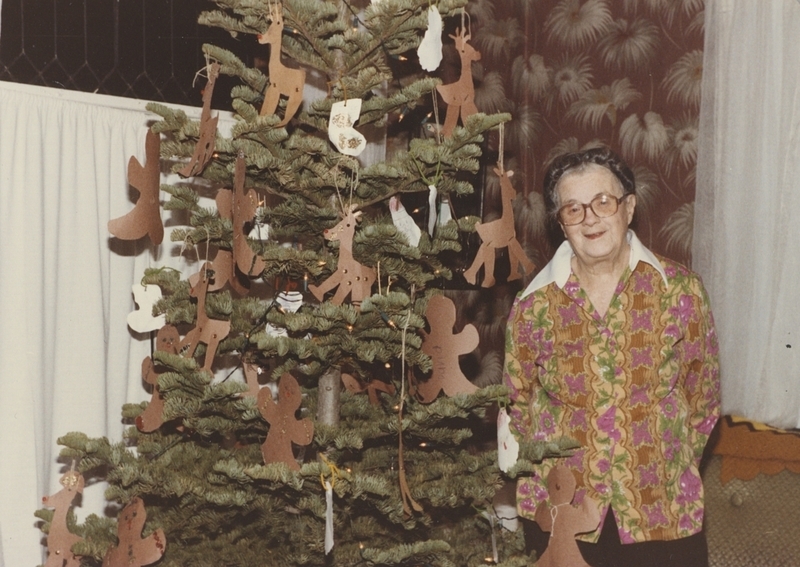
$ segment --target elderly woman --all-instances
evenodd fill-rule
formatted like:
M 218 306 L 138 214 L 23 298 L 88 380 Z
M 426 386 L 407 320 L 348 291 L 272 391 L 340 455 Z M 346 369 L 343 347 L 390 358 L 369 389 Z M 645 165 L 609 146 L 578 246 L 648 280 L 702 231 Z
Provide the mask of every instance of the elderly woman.
M 595 149 L 558 157 L 545 175 L 544 190 L 548 210 L 567 237 L 553 258 L 516 299 L 510 314 L 506 345 L 505 381 L 512 388 L 511 429 L 520 440 L 546 440 L 569 436 L 581 445 L 568 459 L 545 459 L 532 476 L 518 481 L 517 502 L 521 517 L 533 519 L 536 506 L 547 497 L 545 480 L 553 466 L 561 462 L 572 470 L 577 482 L 576 500 L 588 496 L 600 505 L 601 523 L 596 531 L 581 536 L 578 547 L 591 566 L 706 566 L 708 562 L 703 525 L 703 489 L 698 467 L 707 439 L 719 416 L 719 389 L 717 339 L 707 296 L 699 277 L 681 265 L 654 254 L 644 246 L 629 228 L 636 204 L 634 175 L 621 159 L 608 149 Z M 527 543 L 541 555 L 549 536 L 527 521 Z

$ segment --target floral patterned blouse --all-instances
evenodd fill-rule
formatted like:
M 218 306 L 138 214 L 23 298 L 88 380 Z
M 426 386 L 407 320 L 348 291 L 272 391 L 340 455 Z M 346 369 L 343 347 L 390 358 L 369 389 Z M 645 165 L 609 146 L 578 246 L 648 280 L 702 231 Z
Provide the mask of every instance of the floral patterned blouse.
M 630 231 L 631 261 L 621 279 L 605 316 L 599 316 L 568 265 L 572 252 L 566 241 L 549 265 L 515 301 L 510 314 L 506 340 L 505 382 L 512 388 L 511 431 L 520 439 L 546 440 L 566 436 L 578 441 L 582 447 L 563 461 L 574 473 L 578 482 L 577 500 L 589 496 L 600 504 L 603 519 L 609 508 L 614 511 L 622 543 L 675 539 L 699 532 L 703 519 L 703 489 L 698 467 L 706 441 L 719 416 L 720 395 L 717 339 L 707 296 L 699 277 L 680 265 L 652 254 Z M 531 477 L 520 479 L 516 490 L 519 514 L 532 520 L 537 504 L 547 498 L 545 479 L 557 460 L 545 459 Z M 598 530 L 581 537 L 587 541 L 597 541 Z

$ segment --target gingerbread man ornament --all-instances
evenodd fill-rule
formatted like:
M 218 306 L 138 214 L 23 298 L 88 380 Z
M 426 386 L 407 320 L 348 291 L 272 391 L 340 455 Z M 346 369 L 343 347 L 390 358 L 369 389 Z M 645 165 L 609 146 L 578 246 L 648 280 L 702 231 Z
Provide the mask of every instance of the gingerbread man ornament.
M 594 531 L 600 523 L 600 515 L 597 503 L 589 497 L 585 497 L 579 506 L 573 506 L 572 501 L 575 495 L 576 481 L 572 472 L 564 465 L 557 465 L 549 473 L 547 479 L 549 502 L 540 502 L 535 512 L 535 520 L 544 532 L 551 532 L 547 548 L 536 563 L 537 567 L 590 567 L 583 558 L 575 540 L 575 535 Z
M 109 549 L 103 560 L 102 567 L 139 567 L 152 564 L 160 559 L 164 554 L 166 543 L 164 531 L 160 528 L 145 538 L 141 537 L 146 518 L 146 513 L 143 501 L 136 496 L 121 512 L 118 521 L 118 535 L 119 545 Z
M 261 447 L 265 464 L 280 462 L 286 463 L 290 469 L 300 471 L 300 466 L 294 456 L 292 449 L 292 443 L 300 445 L 309 445 L 313 438 L 314 427 L 312 419 L 306 418 L 298 421 L 294 415 L 301 405 L 301 391 L 297 381 L 290 373 L 284 373 L 279 381 L 278 402 L 273 401 L 271 390 L 263 387 L 258 394 L 258 407 L 261 414 L 270 425 L 269 431 L 265 441 Z
M 83 492 L 84 486 L 84 477 L 74 470 L 70 470 L 62 476 L 59 482 L 63 488 L 54 495 L 46 496 L 42 499 L 44 506 L 54 508 L 54 514 L 50 524 L 47 540 L 48 556 L 44 567 L 80 567 L 80 559 L 71 551 L 72 545 L 84 539 L 70 532 L 67 526 L 67 517 L 75 496 Z
M 453 301 L 442 295 L 435 295 L 429 300 L 425 315 L 431 328 L 430 333 L 424 333 L 422 351 L 432 358 L 433 372 L 428 380 L 417 385 L 417 392 L 420 400 L 424 403 L 432 402 L 442 390 L 449 396 L 464 393 L 474 393 L 478 388 L 468 380 L 461 370 L 459 364 L 459 356 L 473 351 L 479 345 L 479 336 L 476 327 L 468 323 L 459 334 L 454 334 L 453 329 L 456 319 L 456 309 Z

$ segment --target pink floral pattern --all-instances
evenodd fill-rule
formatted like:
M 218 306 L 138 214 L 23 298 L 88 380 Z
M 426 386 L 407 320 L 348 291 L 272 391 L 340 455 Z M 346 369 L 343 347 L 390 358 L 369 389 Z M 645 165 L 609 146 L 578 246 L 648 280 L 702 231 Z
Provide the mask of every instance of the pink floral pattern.
M 564 462 L 578 477 L 578 489 L 602 504 L 602 514 L 613 508 L 621 531 L 629 542 L 682 537 L 698 532 L 703 522 L 703 492 L 697 466 L 710 432 L 719 416 L 719 382 L 716 334 L 706 294 L 700 279 L 682 266 L 659 257 L 668 279 L 667 285 L 655 267 L 643 262 L 625 273 L 605 317 L 599 316 L 573 274 L 564 289 L 552 283 L 513 303 L 506 338 L 505 382 L 512 387 L 511 430 L 521 439 L 551 440 L 565 436 L 575 439 L 583 448 Z M 547 497 L 543 480 L 556 460 L 546 460 L 536 466 L 535 475 L 518 481 L 520 515 L 531 518 L 536 503 Z M 593 542 L 599 534 L 595 532 L 581 537 Z

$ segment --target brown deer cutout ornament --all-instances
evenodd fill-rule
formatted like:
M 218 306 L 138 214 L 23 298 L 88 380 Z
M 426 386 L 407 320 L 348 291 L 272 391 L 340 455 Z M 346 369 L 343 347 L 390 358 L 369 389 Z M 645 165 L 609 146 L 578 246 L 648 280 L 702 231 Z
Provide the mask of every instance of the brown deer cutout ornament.
M 148 356 L 142 361 L 142 379 L 153 387 L 151 399 L 144 411 L 135 419 L 136 426 L 140 431 L 149 433 L 158 429 L 164 422 L 163 417 L 164 401 L 160 391 L 158 383 L 159 373 L 156 368 L 156 363 Z M 177 354 L 180 337 L 178 330 L 173 325 L 164 325 L 158 332 L 156 340 L 156 350 L 173 354 Z
M 260 369 L 258 365 L 244 361 L 243 366 L 243 372 L 245 377 L 245 381 L 248 388 L 249 389 L 241 394 L 242 397 L 252 396 L 257 399 L 261 388 L 258 381 L 258 377 Z
M 45 507 L 55 508 L 47 536 L 48 557 L 44 567 L 80 567 L 80 559 L 71 551 L 72 545 L 84 539 L 68 531 L 67 517 L 75 497 L 83 492 L 84 484 L 84 479 L 82 475 L 74 470 L 70 470 L 61 477 L 60 482 L 63 488 L 55 494 L 41 498 Z
M 206 309 L 206 298 L 209 286 L 214 273 L 214 267 L 212 263 L 206 261 L 200 271 L 200 277 L 195 284 L 191 286 L 190 294 L 197 299 L 197 311 L 195 327 L 186 334 L 179 346 L 179 351 L 186 349 L 185 356 L 192 357 L 199 343 L 205 343 L 206 347 L 203 369 L 210 371 L 219 344 L 229 333 L 231 326 L 230 321 L 209 318 Z
M 534 263 L 528 258 L 516 237 L 513 208 L 513 201 L 516 196 L 516 192 L 510 181 L 513 171 L 503 171 L 497 167 L 493 169 L 500 179 L 502 206 L 502 213 L 500 218 L 487 223 L 477 222 L 475 228 L 482 240 L 482 243 L 471 266 L 463 274 L 468 283 L 475 284 L 478 270 L 484 266 L 484 278 L 481 285 L 486 288 L 491 287 L 495 284 L 495 262 L 496 250 L 504 248 L 508 249 L 511 271 L 508 277 L 508 281 L 519 279 L 526 273 L 531 273 L 535 267 Z
M 459 356 L 473 351 L 479 345 L 479 336 L 476 327 L 468 323 L 459 334 L 452 332 L 456 321 L 456 307 L 452 300 L 442 295 L 434 295 L 428 302 L 425 315 L 430 327 L 430 333 L 423 333 L 422 351 L 432 359 L 433 372 L 428 380 L 417 384 L 417 397 L 424 403 L 432 402 L 442 390 L 448 396 L 474 393 L 478 388 L 468 380 L 461 370 L 459 364 Z
M 190 177 L 198 175 L 203 171 L 213 155 L 215 147 L 217 127 L 219 116 L 211 117 L 211 102 L 215 84 L 220 72 L 220 63 L 214 62 L 208 66 L 208 81 L 203 92 L 203 107 L 201 113 L 199 135 L 191 160 L 177 173 L 184 177 Z
M 339 254 L 337 268 L 334 273 L 318 286 L 311 284 L 309 289 L 318 301 L 322 301 L 325 293 L 333 289 L 338 288 L 330 302 L 340 306 L 349 295 L 352 303 L 357 306 L 370 295 L 372 286 L 376 280 L 376 269 L 361 264 L 353 257 L 353 242 L 356 225 L 362 211 L 355 211 L 355 205 L 351 205 L 340 222 L 332 228 L 324 231 L 323 235 L 326 240 L 333 241 L 339 241 Z
M 290 469 L 300 471 L 300 466 L 294 456 L 292 449 L 292 443 L 299 445 L 309 445 L 313 439 L 314 425 L 312 420 L 308 418 L 297 420 L 295 414 L 301 404 L 301 391 L 296 379 L 290 373 L 285 373 L 280 377 L 277 403 L 273 400 L 271 391 L 269 387 L 261 388 L 258 394 L 258 407 L 262 416 L 270 425 L 267 436 L 261 447 L 263 459 L 265 464 L 284 462 Z
M 240 154 L 236 159 L 235 166 L 234 187 L 232 197 L 232 206 L 231 210 L 233 229 L 233 255 L 239 270 L 247 276 L 259 276 L 266 267 L 266 262 L 252 250 L 248 241 L 248 231 L 246 227 L 252 224 L 257 211 L 258 197 L 255 191 L 250 189 L 245 189 L 246 165 L 244 157 Z
M 547 548 L 536 563 L 537 567 L 590 567 L 583 558 L 575 540 L 575 535 L 595 531 L 601 520 L 598 505 L 593 499 L 585 496 L 579 506 L 573 506 L 572 502 L 575 494 L 576 480 L 571 470 L 562 465 L 556 465 L 549 473 L 547 479 L 549 502 L 542 502 L 537 507 L 534 518 L 544 532 L 551 532 Z M 614 513 L 609 509 L 608 513 Z
M 441 133 L 444 137 L 450 137 L 458 121 L 459 115 L 463 124 L 469 116 L 475 115 L 478 111 L 474 101 L 475 96 L 471 65 L 472 62 L 480 60 L 482 54 L 468 43 L 470 35 L 462 28 L 455 31 L 456 35 L 448 34 L 453 39 L 461 61 L 461 74 L 458 81 L 444 85 L 440 85 L 436 87 L 442 98 L 447 105 L 445 120 Z
M 349 392 L 356 394 L 367 392 L 370 403 L 375 406 L 380 405 L 380 401 L 378 396 L 378 392 L 382 392 L 390 394 L 394 394 L 396 390 L 394 385 L 377 379 L 370 380 L 366 383 L 363 383 L 353 376 L 342 372 L 341 377 L 342 381 Z
M 163 241 L 164 230 L 160 212 L 160 203 L 159 199 L 160 191 L 160 135 L 148 129 L 145 148 L 146 159 L 143 167 L 133 155 L 129 160 L 128 171 L 128 179 L 130 184 L 140 192 L 140 196 L 132 210 L 124 216 L 108 221 L 108 229 L 111 234 L 123 240 L 136 240 L 146 235 L 150 237 L 153 244 L 158 245 Z
M 303 91 L 305 84 L 305 70 L 286 67 L 281 61 L 282 36 L 284 25 L 281 3 L 270 4 L 270 24 L 266 32 L 258 35 L 259 44 L 270 44 L 270 54 L 268 64 L 268 84 L 260 113 L 261 116 L 276 114 L 281 95 L 287 97 L 286 107 L 283 119 L 276 126 L 281 127 L 285 126 L 295 114 L 303 100 Z
M 145 538 L 140 537 L 146 521 L 146 513 L 143 501 L 136 496 L 121 512 L 118 519 L 118 546 L 112 546 L 105 556 L 101 567 L 139 567 L 149 565 L 159 560 L 165 552 L 166 542 L 164 531 L 160 528 Z

